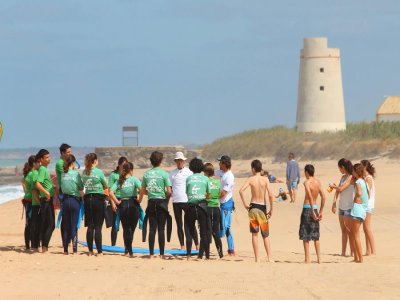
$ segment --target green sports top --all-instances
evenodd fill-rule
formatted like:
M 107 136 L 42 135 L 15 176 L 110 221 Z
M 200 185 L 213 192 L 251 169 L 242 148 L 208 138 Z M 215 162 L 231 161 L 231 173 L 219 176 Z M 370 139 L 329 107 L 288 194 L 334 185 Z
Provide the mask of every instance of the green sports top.
M 210 199 L 208 199 L 207 204 L 208 207 L 219 207 L 220 205 L 219 197 L 220 193 L 220 180 L 215 178 L 210 177 L 209 180 L 209 187 Z
M 57 180 L 58 185 L 60 188 L 61 184 L 61 176 L 63 172 L 64 174 L 63 164 L 64 166 L 64 161 L 61 157 L 57 162 L 55 168 L 55 169 Z
M 83 183 L 81 177 L 81 176 L 77 170 L 75 170 L 69 169 L 67 173 L 63 172 L 61 175 L 61 187 L 63 194 L 65 194 L 77 197 L 81 197 L 80 191 L 83 189 Z
M 33 181 L 32 174 L 33 174 L 32 170 L 28 172 L 28 173 L 24 178 L 25 188 L 25 192 L 24 199 L 27 199 L 32 200 L 33 195 L 32 194 L 32 179 Z
M 206 194 L 209 193 L 209 181 L 208 177 L 198 173 L 191 175 L 186 179 L 186 193 L 188 197 L 188 203 L 196 204 L 200 202 L 201 201 L 206 200 Z
M 118 182 L 120 175 L 118 171 L 113 171 L 110 175 L 108 181 L 108 185 L 111 189 L 114 185 L 114 184 Z M 120 191 L 118 188 L 116 191 L 113 191 L 116 197 L 117 198 L 121 198 Z
M 104 194 L 104 189 L 107 185 L 107 184 L 103 171 L 97 168 L 92 168 L 89 175 L 86 175 L 86 170 L 84 170 L 82 175 L 82 179 L 85 189 L 85 194 Z
M 111 188 L 111 190 L 116 194 L 119 190 L 120 194 L 120 199 L 125 200 L 127 200 L 133 197 L 137 197 L 137 192 L 141 185 L 140 181 L 135 177 L 131 176 L 129 176 L 124 182 L 122 186 L 120 187 L 118 181 L 114 183 L 114 184 Z
M 148 199 L 166 199 L 166 193 L 165 191 L 166 187 L 171 186 L 170 178 L 167 172 L 157 167 L 158 168 L 153 168 L 145 172 L 143 178 L 142 184 L 142 188 L 146 189 L 148 193 Z
M 27 187 L 31 190 L 32 194 L 32 206 L 38 206 L 41 204 L 36 201 L 34 195 L 33 197 L 33 192 L 34 190 L 37 191 L 36 184 L 37 179 L 38 175 L 38 170 L 32 170 L 32 181 L 30 183 L 30 187 Z
M 49 173 L 47 167 L 41 166 L 40 166 L 38 170 L 38 174 L 36 182 L 41 183 L 44 189 L 48 191 L 49 192 L 51 197 L 55 196 L 54 195 L 54 187 Z M 46 196 L 45 194 L 40 191 L 39 192 L 39 197 L 41 198 L 45 198 Z

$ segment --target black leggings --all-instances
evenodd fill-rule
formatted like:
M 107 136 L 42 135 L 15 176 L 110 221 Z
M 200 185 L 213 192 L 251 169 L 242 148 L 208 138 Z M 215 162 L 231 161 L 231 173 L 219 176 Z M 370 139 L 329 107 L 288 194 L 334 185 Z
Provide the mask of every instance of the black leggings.
M 33 205 L 32 208 L 31 230 L 31 247 L 34 249 L 40 248 L 39 247 L 41 239 L 40 237 L 41 227 L 41 214 L 40 205 Z
M 25 220 L 26 218 L 24 233 L 25 245 L 26 249 L 30 249 L 32 238 L 32 206 L 31 202 L 24 202 L 23 204 L 25 211 Z
M 166 202 L 166 199 L 150 199 L 148 203 L 148 207 L 146 211 L 148 215 L 150 228 L 149 233 L 149 245 L 150 255 L 154 255 L 155 235 L 158 230 L 158 238 L 160 255 L 164 255 L 165 243 L 165 227 L 168 215 L 166 211 L 157 205 L 162 202 Z
M 87 231 L 86 236 L 89 252 L 93 252 L 93 238 L 95 241 L 97 251 L 100 255 L 102 252 L 102 227 L 104 222 L 105 212 L 105 196 L 102 194 L 88 194 L 84 196 L 85 218 L 85 227 L 87 227 Z
M 181 247 L 185 246 L 184 239 L 184 233 L 183 229 L 182 212 L 183 212 L 187 209 L 188 205 L 187 203 L 173 203 L 173 207 L 175 219 L 177 227 L 177 231 L 178 237 Z M 194 232 L 192 237 L 195 245 L 198 246 L 199 243 L 197 229 L 195 228 Z M 185 226 L 185 232 L 186 238 L 188 238 L 190 234 L 189 230 L 187 226 Z
M 68 244 L 72 241 L 74 249 L 72 251 L 77 252 L 75 245 L 77 230 L 77 225 L 79 214 L 80 205 L 80 201 L 76 197 L 68 195 L 64 195 L 62 205 L 63 205 L 62 209 L 63 211 L 61 227 L 62 236 L 62 240 L 65 253 L 68 253 Z
M 208 218 L 209 222 L 209 226 L 211 229 L 212 234 L 218 252 L 221 258 L 222 252 L 223 254 L 222 248 L 222 244 L 220 236 L 220 227 L 221 215 L 220 208 L 218 207 L 207 207 Z M 210 242 L 211 244 L 211 240 L 210 238 Z
M 55 215 L 53 203 L 53 199 L 48 200 L 48 201 L 44 198 L 40 198 L 41 206 L 40 204 L 41 216 L 41 233 L 42 247 L 48 248 L 51 237 L 53 232 L 55 228 Z
M 123 229 L 123 234 L 125 249 L 126 253 L 132 254 L 132 246 L 134 234 L 137 225 L 140 217 L 140 207 L 136 200 L 132 198 L 128 200 L 122 200 L 120 206 L 119 204 L 120 217 Z
M 206 210 L 206 207 L 203 208 L 198 205 L 200 204 L 194 205 L 189 204 L 188 208 L 185 213 L 185 225 L 188 227 L 192 237 L 194 233 L 196 221 L 197 219 L 199 224 L 200 230 L 200 252 L 199 257 L 201 258 L 205 250 L 207 260 L 210 255 L 210 245 L 208 223 L 208 218 Z M 186 244 L 187 254 L 190 255 L 192 246 L 192 238 L 188 239 L 187 237 Z

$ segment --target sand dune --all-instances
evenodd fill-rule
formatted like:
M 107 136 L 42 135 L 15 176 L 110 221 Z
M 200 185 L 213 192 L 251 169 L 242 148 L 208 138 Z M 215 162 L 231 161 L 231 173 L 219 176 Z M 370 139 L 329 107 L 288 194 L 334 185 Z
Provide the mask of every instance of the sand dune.
M 71 299 L 129 299 L 242 299 L 246 298 L 269 299 L 334 299 L 341 298 L 374 299 L 400 299 L 399 273 L 400 261 L 398 250 L 400 243 L 400 221 L 399 198 L 397 194 L 399 163 L 392 161 L 380 160 L 375 162 L 378 172 L 376 209 L 373 218 L 373 228 L 376 240 L 378 255 L 374 257 L 366 257 L 364 264 L 351 263 L 351 258 L 340 257 L 340 231 L 337 215 L 333 215 L 330 210 L 333 194 L 329 194 L 323 220 L 321 224 L 321 240 L 323 264 L 304 265 L 303 247 L 298 238 L 298 228 L 304 190 L 300 188 L 298 203 L 275 203 L 274 215 L 270 221 L 271 244 L 275 263 L 254 263 L 246 210 L 242 206 L 237 193 L 245 178 L 237 178 L 235 189 L 236 209 L 233 221 L 233 230 L 238 257 L 217 259 L 214 243 L 211 248 L 214 255 L 211 261 L 188 261 L 178 257 L 169 257 L 167 261 L 155 260 L 150 261 L 141 255 L 131 259 L 114 254 L 106 254 L 102 257 L 86 257 L 86 248 L 80 247 L 78 256 L 62 256 L 60 230 L 55 230 L 51 243 L 50 253 L 45 255 L 24 253 L 22 231 L 25 223 L 21 219 L 22 208 L 19 201 L 13 201 L 0 206 L 0 267 L 1 299 L 15 298 L 52 299 L 56 298 Z M 340 176 L 334 161 L 315 162 L 316 173 L 325 187 L 330 182 L 337 182 Z M 284 177 L 285 164 L 270 164 L 268 159 L 264 159 L 266 169 L 273 170 L 278 177 Z M 244 175 L 249 169 L 249 161 L 234 161 L 233 172 Z M 166 247 L 178 248 L 178 239 L 174 228 L 172 240 Z M 110 230 L 103 229 L 103 243 L 110 244 Z M 134 245 L 148 247 L 140 241 L 140 234 L 136 234 Z M 79 232 L 80 239 L 84 239 L 86 230 L 82 228 Z M 283 184 L 273 184 L 274 194 Z M 123 245 L 121 231 L 118 237 L 118 244 Z M 135 173 L 140 176 L 144 170 L 140 170 Z M 226 253 L 226 240 L 223 246 Z

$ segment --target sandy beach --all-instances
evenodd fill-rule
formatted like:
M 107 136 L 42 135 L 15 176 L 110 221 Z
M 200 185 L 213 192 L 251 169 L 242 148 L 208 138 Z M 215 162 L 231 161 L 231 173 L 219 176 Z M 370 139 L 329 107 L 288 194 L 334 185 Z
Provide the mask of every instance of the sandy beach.
M 210 245 L 213 256 L 211 261 L 187 261 L 182 257 L 169 257 L 164 261 L 157 259 L 150 261 L 144 256 L 137 255 L 132 259 L 116 254 L 106 254 L 102 257 L 87 257 L 85 247 L 80 247 L 77 255 L 63 256 L 60 229 L 54 231 L 48 254 L 32 254 L 24 251 L 23 236 L 24 220 L 21 220 L 22 206 L 20 201 L 13 201 L 0 205 L 0 278 L 2 299 L 26 298 L 41 299 L 159 299 L 338 299 L 344 297 L 358 299 L 400 299 L 400 258 L 397 250 L 400 245 L 400 206 L 397 192 L 399 162 L 387 160 L 374 161 L 378 174 L 376 181 L 377 199 L 372 224 L 377 246 L 378 256 L 366 257 L 363 264 L 351 263 L 352 257 L 340 257 L 341 235 L 337 216 L 331 213 L 332 194 L 327 194 L 327 201 L 321 226 L 321 246 L 323 263 L 305 265 L 302 242 L 297 238 L 304 191 L 300 186 L 298 200 L 294 205 L 288 202 L 274 203 L 274 213 L 270 222 L 270 238 L 275 263 L 254 263 L 246 209 L 242 206 L 238 192 L 245 178 L 236 178 L 235 193 L 236 211 L 233 218 L 233 232 L 237 257 L 226 257 L 217 260 L 215 245 Z M 317 176 L 325 187 L 330 182 L 338 182 L 340 177 L 335 161 L 314 162 Z M 284 177 L 285 164 L 271 164 L 269 159 L 263 159 L 264 167 L 278 177 Z M 233 173 L 242 176 L 249 172 L 250 161 L 233 161 Z M 172 239 L 166 248 L 177 248 L 179 244 L 174 223 Z M 147 243 L 141 243 L 141 231 L 137 230 L 133 246 L 147 248 Z M 103 244 L 110 244 L 110 229 L 103 229 Z M 79 230 L 80 240 L 85 240 L 86 228 Z M 272 184 L 275 196 L 282 184 Z M 141 177 L 143 170 L 135 170 L 133 175 Z M 117 244 L 123 245 L 121 228 Z M 265 258 L 264 248 L 260 248 L 262 257 Z M 364 236 L 362 236 L 363 251 L 365 251 Z M 312 246 L 312 260 L 316 259 Z M 226 253 L 226 240 L 222 242 Z M 301 169 L 306 162 L 300 162 Z

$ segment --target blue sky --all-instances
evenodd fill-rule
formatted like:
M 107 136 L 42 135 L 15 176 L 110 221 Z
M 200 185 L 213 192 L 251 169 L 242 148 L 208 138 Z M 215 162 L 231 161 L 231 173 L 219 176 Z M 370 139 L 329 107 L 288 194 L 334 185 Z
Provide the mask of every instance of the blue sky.
M 136 125 L 140 127 L 140 141 L 141 145 L 196 144 L 210 143 L 217 138 L 250 129 L 269 127 L 280 124 L 291 127 L 295 125 L 299 63 L 299 52 L 302 47 L 304 37 L 327 36 L 330 48 L 341 48 L 343 81 L 347 121 L 366 121 L 374 119 L 376 110 L 385 95 L 399 95 L 400 43 L 398 36 L 400 29 L 400 1 L 267 1 L 263 0 L 241 1 L 234 0 L 104 1 L 52 1 L 1 0 L 0 7 L 0 119 L 5 129 L 0 148 L 56 146 L 65 141 L 75 146 L 120 145 L 122 125 Z

